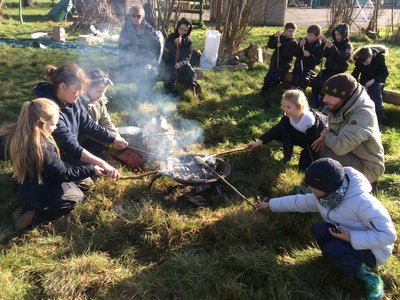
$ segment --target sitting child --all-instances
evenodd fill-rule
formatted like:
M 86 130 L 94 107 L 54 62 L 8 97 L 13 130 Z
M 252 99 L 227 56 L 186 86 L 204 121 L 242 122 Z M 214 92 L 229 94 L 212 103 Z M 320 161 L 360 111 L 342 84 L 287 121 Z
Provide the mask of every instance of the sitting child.
M 381 122 L 385 120 L 384 111 L 382 103 L 382 93 L 387 76 L 388 78 L 389 72 L 385 60 L 385 56 L 388 55 L 388 47 L 381 45 L 370 45 L 357 49 L 354 53 L 352 57 L 355 63 L 355 67 L 351 75 L 364 86 L 368 93 L 368 94 L 375 104 L 375 110 L 379 121 Z
M 82 93 L 80 97 L 83 105 L 86 108 L 91 119 L 100 126 L 106 129 L 113 134 L 118 135 L 117 129 L 114 125 L 108 112 L 106 105 L 108 101 L 105 94 L 109 86 L 113 84 L 106 73 L 98 69 L 96 69 L 89 72 L 88 75 L 90 83 L 86 93 Z M 79 144 L 93 154 L 104 159 L 104 144 L 87 134 L 79 134 Z
M 364 282 L 367 299 L 382 299 L 384 295 L 383 283 L 379 275 L 371 269 L 386 262 L 392 253 L 396 236 L 396 231 L 388 212 L 381 202 L 371 194 L 371 186 L 366 177 L 358 171 L 350 167 L 344 167 L 338 162 L 329 158 L 324 158 L 316 161 L 310 165 L 305 174 L 305 181 L 312 193 L 304 195 L 300 194 L 271 199 L 267 202 L 262 202 L 257 205 L 257 210 L 270 210 L 274 212 L 319 212 L 323 218 L 325 222 L 312 225 L 311 230 L 324 256 L 342 272 L 347 275 L 356 277 Z
M 303 148 L 298 165 L 299 169 L 305 170 L 311 162 L 319 158 L 318 153 L 311 149 L 311 145 L 320 135 L 327 125 L 327 117 L 324 115 L 309 108 L 307 99 L 302 90 L 288 90 L 283 94 L 281 103 L 284 114 L 279 123 L 260 136 L 260 140 L 253 142 L 248 145 L 249 148 L 254 148 L 267 143 L 273 140 L 281 141 L 283 145 L 284 156 L 283 161 L 286 162 L 291 159 L 293 152 L 293 146 L 297 145 Z
M 39 223 L 55 219 L 71 211 L 76 203 L 84 200 L 84 194 L 72 181 L 80 180 L 89 176 L 99 175 L 104 171 L 101 167 L 90 164 L 77 167 L 66 167 L 60 158 L 59 150 L 52 136 L 59 119 L 59 106 L 53 101 L 42 97 L 34 100 L 25 102 L 22 107 L 21 112 L 16 123 L 2 130 L 5 135 L 5 150 L 12 162 L 13 176 L 18 181 L 18 196 L 21 206 L 15 210 L 12 217 L 16 231 L 21 231 L 33 223 Z

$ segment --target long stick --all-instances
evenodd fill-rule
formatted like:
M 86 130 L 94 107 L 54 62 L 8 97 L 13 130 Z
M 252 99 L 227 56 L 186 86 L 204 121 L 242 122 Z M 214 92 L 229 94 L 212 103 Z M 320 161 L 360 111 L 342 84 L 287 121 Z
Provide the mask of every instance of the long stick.
M 250 202 L 247 198 L 223 177 L 215 170 L 206 163 L 201 160 L 203 159 L 196 159 L 211 171 L 223 182 L 227 185 L 234 191 L 251 206 L 255 209 L 256 209 L 256 206 Z
M 279 55 L 280 57 L 279 51 L 280 47 L 277 47 L 277 70 L 279 70 Z M 277 39 L 277 43 L 280 43 L 280 34 Z
M 141 175 L 131 176 L 123 176 L 119 178 L 119 180 L 136 179 L 142 179 L 142 178 L 150 175 L 159 173 L 159 172 L 157 169 L 156 171 L 152 171 L 140 174 Z
M 238 148 L 234 149 L 219 153 L 215 154 L 215 156 L 219 156 L 226 155 L 231 153 L 245 151 L 249 149 L 246 147 L 243 148 Z

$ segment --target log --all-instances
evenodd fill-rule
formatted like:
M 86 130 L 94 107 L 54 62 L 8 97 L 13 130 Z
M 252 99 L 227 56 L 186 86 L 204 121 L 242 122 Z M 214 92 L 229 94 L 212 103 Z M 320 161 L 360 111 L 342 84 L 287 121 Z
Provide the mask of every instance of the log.
M 387 90 L 383 90 L 382 96 L 385 103 L 395 104 L 396 105 L 400 105 L 400 92 L 398 91 Z M 290 83 L 293 77 L 292 72 L 288 72 L 283 79 L 283 82 L 286 83 Z

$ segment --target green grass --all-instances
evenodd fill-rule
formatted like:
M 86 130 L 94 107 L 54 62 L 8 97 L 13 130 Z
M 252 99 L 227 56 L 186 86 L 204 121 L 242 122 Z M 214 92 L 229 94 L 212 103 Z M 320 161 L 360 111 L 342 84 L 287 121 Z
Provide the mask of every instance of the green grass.
M 215 208 L 194 208 L 181 196 L 191 189 L 182 186 L 167 178 L 158 180 L 149 193 L 147 189 L 150 179 L 118 182 L 100 178 L 88 195 L 88 200 L 69 215 L 50 224 L 37 227 L 8 241 L 7 249 L 0 253 L 0 299 L 269 299 L 360 299 L 363 293 L 360 283 L 350 278 L 345 278 L 326 261 L 322 257 L 309 231 L 310 224 L 321 219 L 315 214 L 265 214 L 257 213 L 225 186 L 226 203 L 218 203 L 218 199 L 214 194 Z M 280 94 L 277 89 L 266 102 L 257 95 L 267 67 L 259 66 L 253 70 L 232 72 L 205 71 L 205 78 L 201 81 L 205 100 L 198 101 L 186 93 L 176 105 L 175 117 L 197 120 L 204 125 L 204 143 L 191 147 L 190 152 L 214 153 L 245 145 L 280 119 Z M 43 70 L 46 63 L 58 65 L 67 62 L 77 62 L 87 69 L 98 67 L 107 71 L 115 77 L 119 59 L 115 56 L 98 53 L 26 48 L 0 47 L 0 122 L 15 121 L 23 102 L 33 98 L 32 88 L 35 83 L 44 80 Z M 253 202 L 266 195 L 275 196 L 286 194 L 302 182 L 302 174 L 295 169 L 299 150 L 288 166 L 279 162 L 283 152 L 277 142 L 248 153 L 238 153 L 224 157 L 232 166 L 232 173 L 227 179 Z M 384 104 L 391 125 L 382 127 L 382 135 L 386 156 L 386 172 L 380 180 L 379 198 L 390 212 L 398 232 L 400 228 L 399 192 L 400 180 L 400 107 Z M 0 239 L 12 233 L 11 214 L 18 204 L 9 164 L 0 161 Z M 134 87 L 116 83 L 108 92 L 110 100 L 109 108 L 116 123 L 125 125 L 130 118 L 128 112 L 135 112 Z M 385 290 L 389 299 L 400 299 L 400 264 L 397 241 L 396 251 L 386 266 L 378 269 L 385 283 Z M 1 34 L 10 37 L 27 37 L 31 30 L 44 31 L 51 23 L 28 23 L 20 27 L 15 21 L 3 20 Z M 387 85 L 389 89 L 400 90 L 398 78 L 400 48 L 389 44 L 391 73 Z M 247 41 L 255 40 L 265 44 L 267 35 L 275 32 L 277 28 L 254 28 Z M 194 30 L 193 35 L 196 47 L 203 48 L 205 30 Z M 145 110 L 136 112 L 135 117 L 145 114 Z M 125 168 L 119 166 L 123 174 L 130 174 Z M 170 111 L 174 104 L 161 109 Z M 358 40 L 356 48 L 366 41 Z

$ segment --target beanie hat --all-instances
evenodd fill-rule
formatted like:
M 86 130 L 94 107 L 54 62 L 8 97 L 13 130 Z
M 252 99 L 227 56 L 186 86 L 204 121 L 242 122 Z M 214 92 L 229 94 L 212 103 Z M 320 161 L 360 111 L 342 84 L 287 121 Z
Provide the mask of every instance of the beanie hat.
M 343 39 L 344 39 L 348 37 L 349 29 L 349 25 L 345 23 L 341 23 L 337 25 L 334 29 L 334 31 L 337 31 L 341 34 L 342 38 Z M 334 34 L 331 36 L 334 37 Z
M 343 99 L 347 100 L 352 96 L 358 85 L 356 79 L 352 75 L 344 73 L 340 73 L 331 77 L 325 82 L 322 90 L 322 94 L 326 94 Z
M 337 161 L 330 158 L 322 158 L 315 161 L 307 168 L 304 181 L 309 186 L 315 188 L 328 194 L 333 192 L 340 187 L 345 177 L 344 169 L 341 164 Z

